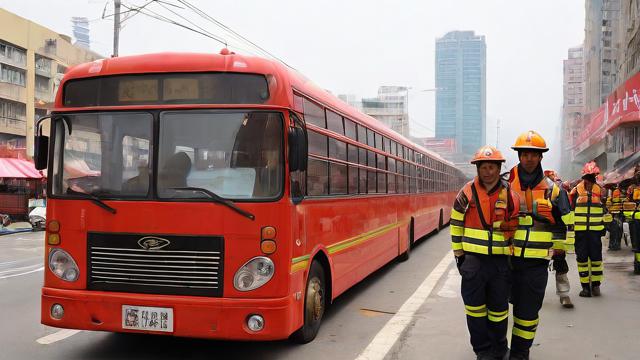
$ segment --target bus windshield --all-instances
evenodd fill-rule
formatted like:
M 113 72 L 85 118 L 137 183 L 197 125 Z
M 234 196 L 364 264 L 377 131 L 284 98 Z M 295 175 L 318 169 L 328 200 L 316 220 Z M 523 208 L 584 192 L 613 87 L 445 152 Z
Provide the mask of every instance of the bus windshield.
M 238 111 L 196 110 L 190 111 L 167 111 L 154 114 L 145 112 L 115 112 L 68 114 L 61 120 L 55 122 L 55 147 L 53 163 L 53 194 L 57 196 L 77 196 L 79 192 L 104 198 L 202 199 L 210 198 L 205 192 L 184 188 L 201 188 L 229 200 L 267 200 L 281 196 L 284 182 L 283 133 L 283 118 L 280 113 L 263 111 Z M 158 139 L 154 140 L 153 133 L 159 133 Z

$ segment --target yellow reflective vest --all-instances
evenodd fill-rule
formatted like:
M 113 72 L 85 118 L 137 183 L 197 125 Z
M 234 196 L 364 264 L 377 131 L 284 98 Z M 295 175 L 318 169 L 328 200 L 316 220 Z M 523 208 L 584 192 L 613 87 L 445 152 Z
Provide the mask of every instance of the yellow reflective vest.
M 591 191 L 587 191 L 583 180 L 571 191 L 571 197 L 575 198 L 574 207 L 574 227 L 575 231 L 600 231 L 604 230 L 603 218 L 604 216 L 604 208 L 601 197 L 601 189 L 599 185 L 593 184 Z

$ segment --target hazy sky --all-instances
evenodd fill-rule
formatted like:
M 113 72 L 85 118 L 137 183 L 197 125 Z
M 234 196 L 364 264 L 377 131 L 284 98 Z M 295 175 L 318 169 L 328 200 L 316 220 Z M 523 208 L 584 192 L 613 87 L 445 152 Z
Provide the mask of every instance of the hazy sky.
M 582 43 L 584 35 L 584 0 L 439 0 L 396 0 L 390 1 L 360 0 L 329 0 L 317 1 L 295 0 L 240 0 L 230 2 L 190 0 L 197 6 L 219 21 L 261 46 L 300 71 L 319 85 L 335 94 L 347 93 L 374 97 L 379 85 L 398 85 L 412 87 L 409 101 L 412 135 L 433 135 L 435 113 L 434 93 L 418 91 L 434 87 L 435 39 L 452 30 L 472 30 L 487 37 L 487 142 L 496 145 L 496 119 L 501 121 L 499 147 L 508 157 L 508 165 L 514 164 L 517 156 L 508 148 L 519 133 L 531 128 L 539 131 L 553 147 L 542 163 L 549 169 L 559 164 L 559 128 L 562 104 L 562 61 L 567 55 L 567 49 Z M 60 33 L 71 34 L 71 16 L 82 16 L 90 18 L 92 49 L 107 57 L 112 53 L 112 18 L 100 19 L 107 3 L 106 14 L 113 14 L 113 1 L 101 0 L 0 0 L 0 7 L 48 27 Z M 223 47 L 220 43 L 196 33 L 138 14 L 125 22 L 121 34 L 120 55 L 167 51 L 217 52 Z M 186 9 L 168 7 L 224 39 L 236 47 L 252 50 L 250 46 L 234 40 L 228 33 Z M 187 21 L 172 14 L 156 2 L 146 8 L 170 17 L 187 25 Z M 123 0 L 124 4 L 141 6 L 146 0 Z M 178 0 L 164 0 L 165 4 L 179 4 Z

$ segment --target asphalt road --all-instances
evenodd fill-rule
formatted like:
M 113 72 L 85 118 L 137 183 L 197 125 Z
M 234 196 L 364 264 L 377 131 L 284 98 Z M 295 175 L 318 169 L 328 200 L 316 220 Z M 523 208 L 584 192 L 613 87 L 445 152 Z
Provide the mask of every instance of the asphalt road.
M 81 331 L 66 337 L 70 333 L 41 325 L 39 321 L 40 288 L 42 283 L 43 232 L 0 236 L 0 360 L 9 359 L 201 359 L 231 358 L 236 359 L 358 359 L 444 359 L 473 359 L 459 289 L 460 278 L 450 258 L 449 231 L 445 230 L 423 240 L 414 247 L 409 261 L 404 263 L 390 263 L 338 298 L 328 311 L 318 337 L 308 345 L 297 345 L 284 341 L 251 343 L 202 340 L 149 335 L 121 334 Z M 562 309 L 555 294 L 554 281 L 551 273 L 531 359 L 638 359 L 635 347 L 640 320 L 640 277 L 632 276 L 631 253 L 628 247 L 619 252 L 608 253 L 605 246 L 605 281 L 602 287 L 603 297 L 584 299 L 577 296 L 579 288 L 574 256 L 569 255 L 571 292 L 576 308 L 572 310 Z M 36 341 L 53 333 L 62 339 L 45 345 Z M 380 340 L 389 346 L 380 353 Z M 415 308 L 409 312 L 407 306 Z
M 40 291 L 43 275 L 42 268 L 43 252 L 43 232 L 0 236 L 0 270 L 16 276 L 4 278 L 0 277 L 0 359 L 121 359 L 125 358 L 148 359 L 212 359 L 224 357 L 239 359 L 257 358 L 262 359 L 354 359 L 360 354 L 378 332 L 422 282 L 450 249 L 448 231 L 445 230 L 420 242 L 414 247 L 410 261 L 403 263 L 393 262 L 378 271 L 337 299 L 327 312 L 318 337 L 312 343 L 300 346 L 284 341 L 255 343 L 215 341 L 132 334 L 118 334 L 82 331 L 64 339 L 47 345 L 40 344 L 36 340 L 61 330 L 41 325 L 39 321 Z

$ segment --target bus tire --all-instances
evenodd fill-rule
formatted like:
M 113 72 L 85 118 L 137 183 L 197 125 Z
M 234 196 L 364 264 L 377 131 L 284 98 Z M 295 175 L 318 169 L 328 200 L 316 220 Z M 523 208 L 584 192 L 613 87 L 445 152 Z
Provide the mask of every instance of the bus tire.
M 291 335 L 290 339 L 294 342 L 300 344 L 305 344 L 311 342 L 316 336 L 319 330 L 326 307 L 327 306 L 325 273 L 322 265 L 317 261 L 313 261 L 310 269 L 305 291 L 305 298 L 303 311 L 304 313 L 304 322 L 303 326 Z
M 410 257 L 411 247 L 414 241 L 414 219 L 412 218 L 409 225 L 409 233 L 407 237 L 407 250 L 401 254 L 397 258 L 399 262 L 403 262 L 408 261 Z

